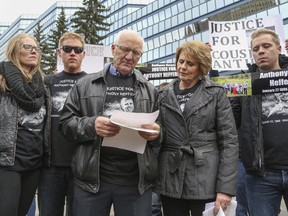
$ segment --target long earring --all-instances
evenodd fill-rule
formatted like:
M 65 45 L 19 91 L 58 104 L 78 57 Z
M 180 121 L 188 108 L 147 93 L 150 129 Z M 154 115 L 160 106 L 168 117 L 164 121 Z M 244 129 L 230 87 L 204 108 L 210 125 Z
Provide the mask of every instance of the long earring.
M 202 75 L 200 75 L 199 78 L 199 80 L 202 80 Z

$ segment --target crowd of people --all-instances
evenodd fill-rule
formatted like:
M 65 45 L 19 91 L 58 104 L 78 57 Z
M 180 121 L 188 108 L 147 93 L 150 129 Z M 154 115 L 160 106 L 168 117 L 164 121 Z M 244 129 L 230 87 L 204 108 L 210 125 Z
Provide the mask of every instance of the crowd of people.
M 282 197 L 288 207 L 288 149 L 286 145 L 285 131 L 288 126 L 288 109 L 284 107 L 288 93 L 268 94 L 227 98 L 227 89 L 207 78 L 211 71 L 212 60 L 210 48 L 203 42 L 194 40 L 183 43 L 176 49 L 175 64 L 178 77 L 158 89 L 135 68 L 143 53 L 144 39 L 139 33 L 133 30 L 122 30 L 117 35 L 111 47 L 113 60 L 98 73 L 86 74 L 80 67 L 85 56 L 84 38 L 75 32 L 66 32 L 59 40 L 58 56 L 62 59 L 64 67 L 63 71 L 45 76 L 41 70 L 41 50 L 36 38 L 28 34 L 19 34 L 11 38 L 6 49 L 7 61 L 0 62 L 0 216 L 26 216 L 37 191 L 39 216 L 63 216 L 65 211 L 67 216 L 109 216 L 112 208 L 116 216 L 176 216 L 201 216 L 207 204 L 213 203 L 215 216 L 221 209 L 226 210 L 235 196 L 238 203 L 236 212 L 236 216 L 274 216 L 279 214 Z M 146 146 L 143 154 L 115 147 L 102 146 L 103 139 L 116 136 L 123 128 L 111 122 L 109 118 L 115 109 L 125 112 L 150 113 L 159 110 L 159 116 L 154 123 L 141 125 L 145 130 L 138 131 L 139 138 L 146 140 Z M 260 28 L 251 35 L 251 47 L 255 64 L 249 67 L 250 73 L 270 71 L 288 67 L 288 57 L 281 55 L 281 47 L 278 35 L 271 30 Z
M 248 82 L 237 82 L 233 83 L 223 83 L 222 85 L 225 89 L 226 90 L 226 94 L 231 94 L 236 95 L 238 94 L 243 95 L 241 94 L 247 95 L 248 93 L 248 89 L 249 85 Z

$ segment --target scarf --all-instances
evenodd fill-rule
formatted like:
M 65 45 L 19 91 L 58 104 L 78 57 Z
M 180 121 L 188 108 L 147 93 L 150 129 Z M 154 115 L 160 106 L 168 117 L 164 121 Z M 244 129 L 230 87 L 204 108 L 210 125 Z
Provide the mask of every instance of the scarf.
M 19 106 L 21 108 L 26 111 L 35 112 L 39 111 L 41 107 L 44 103 L 44 86 L 42 78 L 40 72 L 37 71 L 33 76 L 31 81 L 27 81 L 19 69 L 12 62 L 8 61 L 9 62 L 0 62 L 0 75 L 4 76 L 6 80 L 10 95 L 13 97 Z

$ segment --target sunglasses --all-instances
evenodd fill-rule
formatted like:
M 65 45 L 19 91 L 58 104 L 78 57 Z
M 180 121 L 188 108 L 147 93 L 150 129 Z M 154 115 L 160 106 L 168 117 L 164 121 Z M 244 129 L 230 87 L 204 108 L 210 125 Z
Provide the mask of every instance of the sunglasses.
M 66 46 L 61 46 L 61 49 L 66 53 L 71 53 L 72 51 L 73 49 L 75 53 L 78 54 L 82 53 L 84 50 L 84 49 L 85 48 L 76 46 L 72 46 L 64 45 Z
M 32 52 L 33 48 L 36 52 L 40 52 L 41 51 L 40 47 L 31 45 L 29 44 L 24 44 L 22 45 L 25 50 L 31 52 Z

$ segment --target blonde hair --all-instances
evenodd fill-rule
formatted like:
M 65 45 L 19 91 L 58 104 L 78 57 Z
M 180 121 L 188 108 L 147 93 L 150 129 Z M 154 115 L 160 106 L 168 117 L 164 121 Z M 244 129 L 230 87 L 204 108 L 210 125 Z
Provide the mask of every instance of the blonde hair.
M 208 74 L 211 68 L 212 64 L 212 60 L 210 48 L 204 43 L 200 41 L 195 40 L 193 41 L 189 41 L 183 44 L 179 47 L 177 48 L 176 53 L 176 68 L 179 58 L 180 54 L 183 54 L 188 57 L 190 56 L 194 58 L 199 63 L 200 67 L 200 73 L 203 79 Z
M 264 28 L 260 28 L 256 30 L 251 34 L 251 46 L 252 48 L 252 43 L 254 39 L 262 35 L 267 34 L 272 36 L 272 39 L 274 43 L 275 43 L 277 47 L 278 46 L 280 45 L 280 40 L 278 34 L 274 31 L 270 29 Z
M 62 46 L 64 41 L 68 39 L 76 39 L 80 41 L 82 45 L 83 48 L 85 44 L 84 38 L 79 34 L 74 32 L 67 32 L 63 34 L 59 40 L 59 44 L 58 44 L 60 48 Z
M 22 44 L 22 40 L 25 38 L 31 38 L 39 47 L 39 44 L 36 38 L 29 34 L 21 33 L 12 37 L 9 41 L 7 45 L 5 53 L 6 57 L 7 60 L 12 62 L 21 72 L 25 78 L 25 79 L 30 80 L 32 79 L 33 74 L 39 71 L 43 77 L 41 70 L 40 64 L 41 60 L 41 52 L 38 53 L 39 57 L 38 58 L 37 65 L 36 65 L 29 70 L 31 71 L 25 71 L 20 62 L 19 58 Z M 3 76 L 0 76 L 0 86 L 3 90 L 7 90 L 8 89 L 7 85 L 6 80 Z

